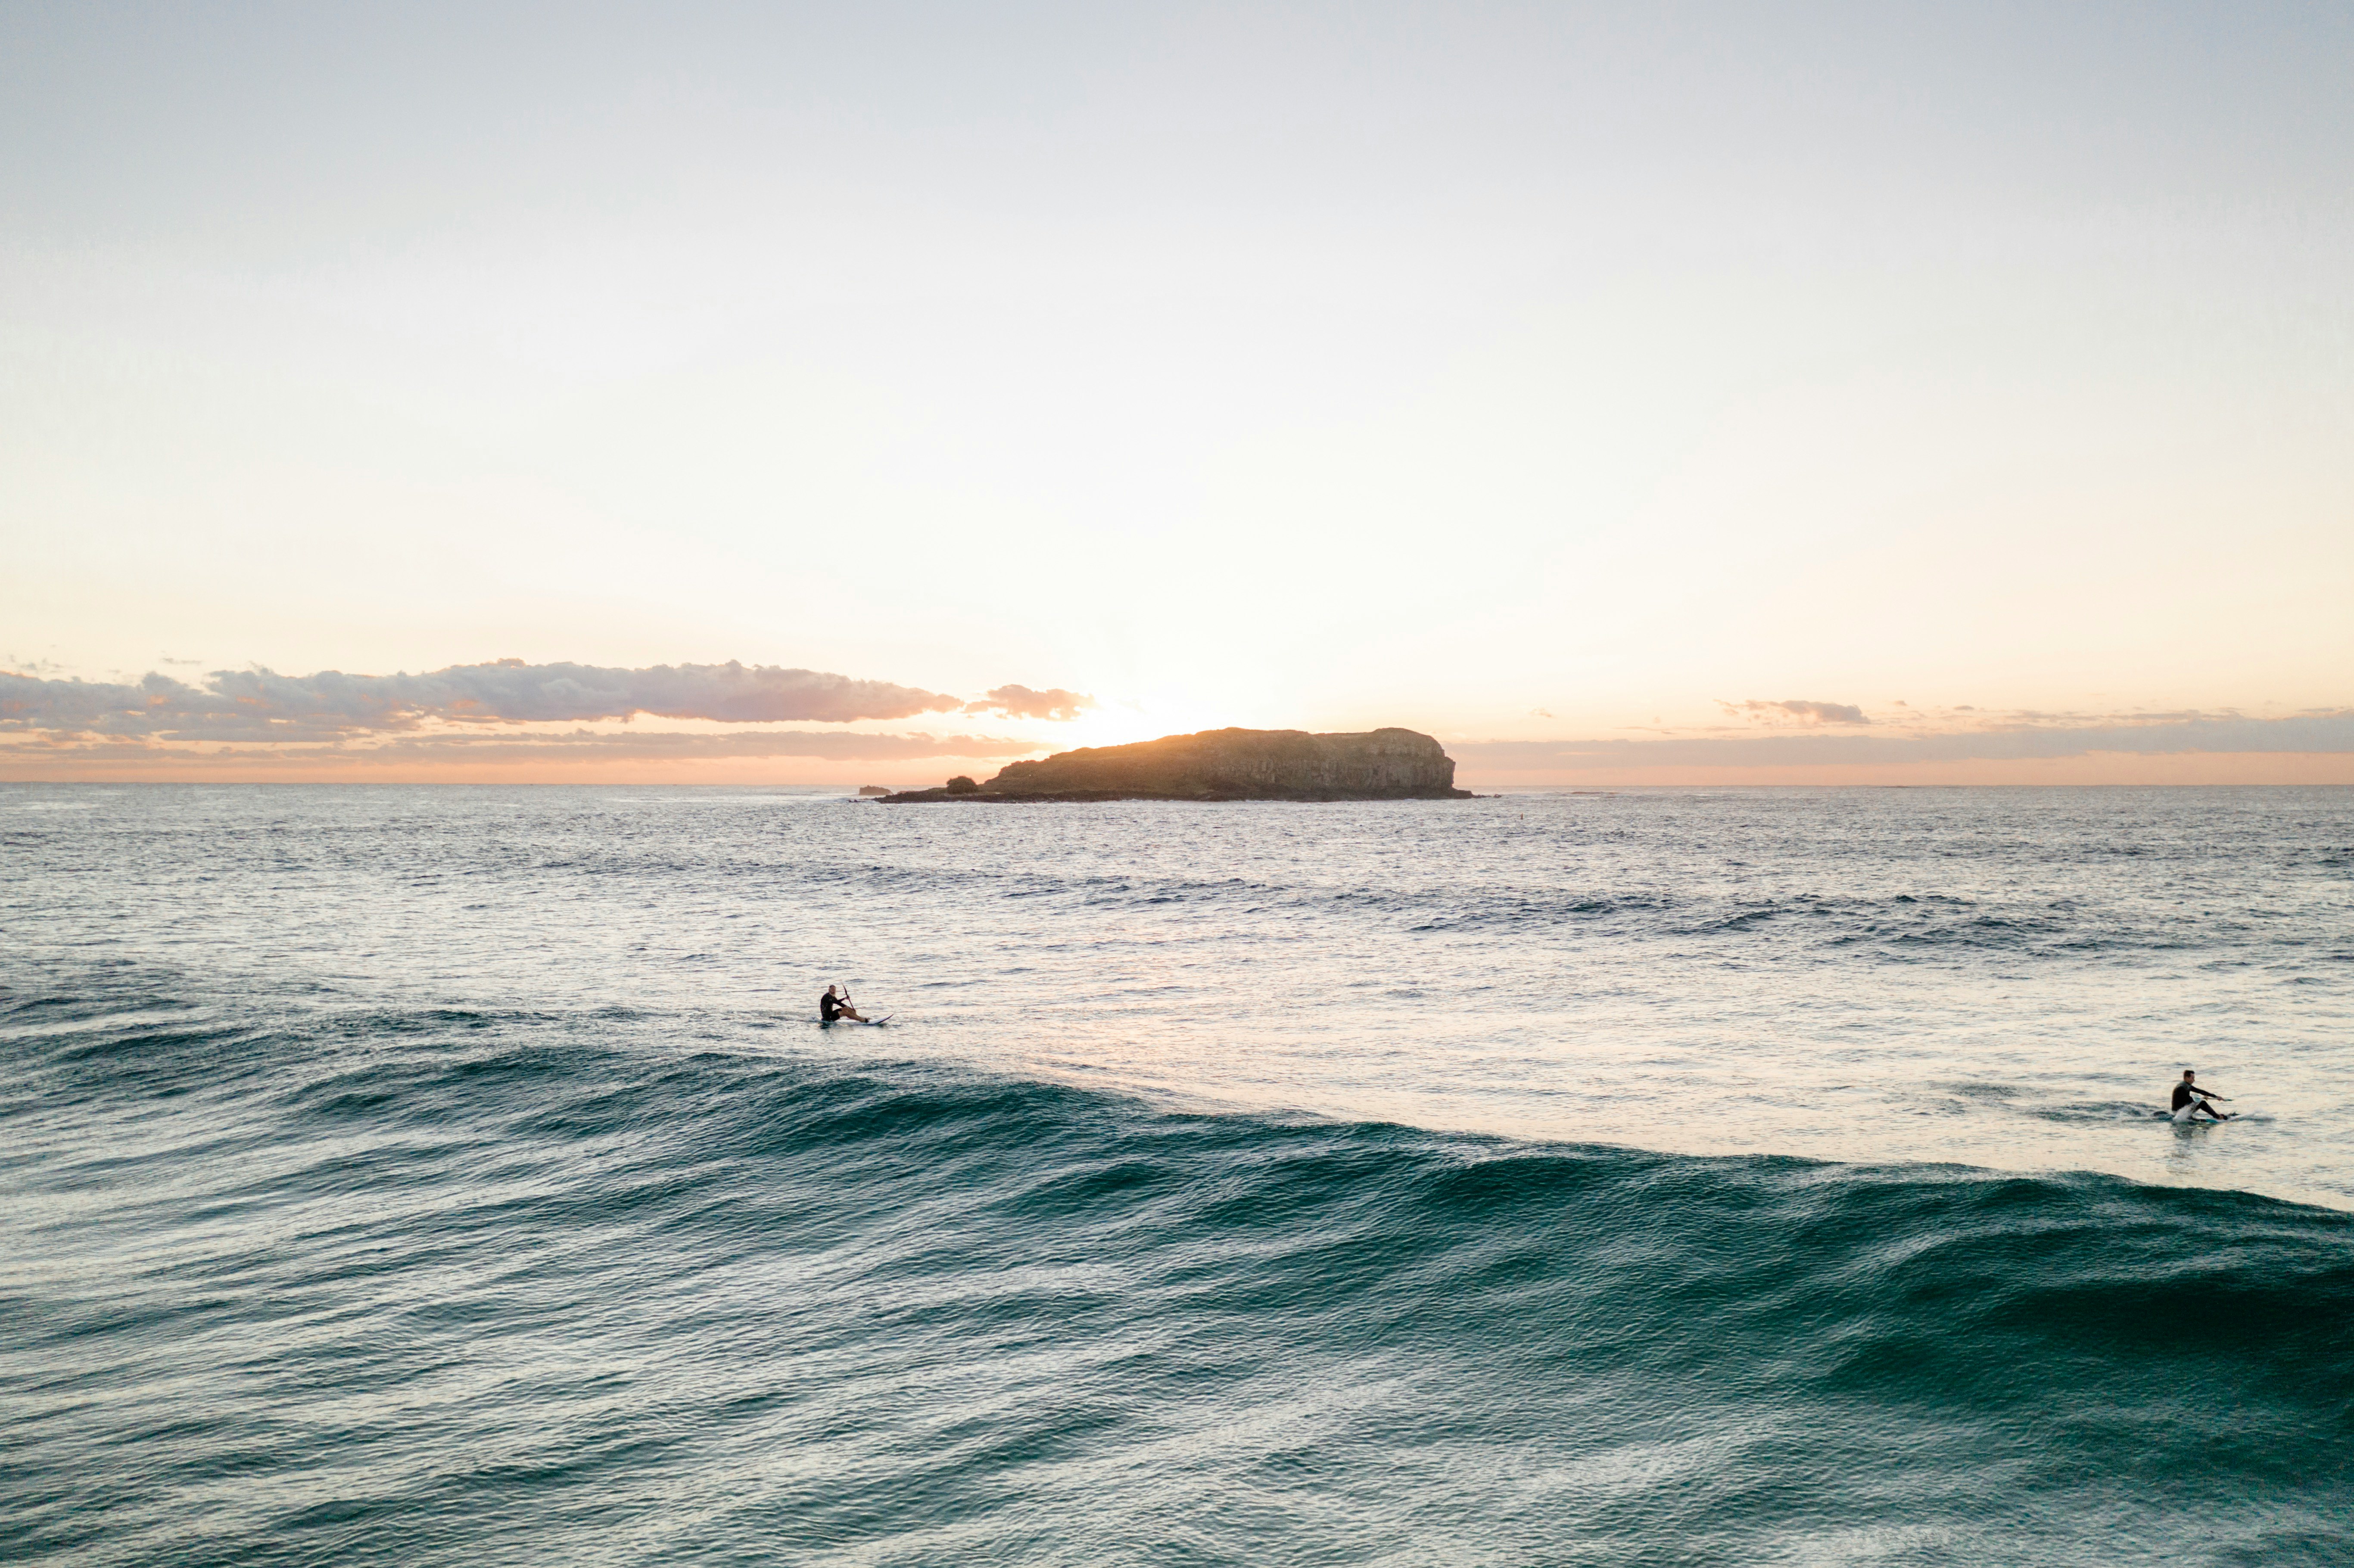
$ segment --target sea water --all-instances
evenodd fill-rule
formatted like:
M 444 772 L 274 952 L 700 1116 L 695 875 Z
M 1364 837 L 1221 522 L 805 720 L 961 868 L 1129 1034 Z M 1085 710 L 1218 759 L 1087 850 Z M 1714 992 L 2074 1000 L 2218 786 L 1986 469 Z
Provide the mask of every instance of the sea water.
M 1 1558 L 51 1563 L 2286 1563 L 2354 1561 L 2354 790 L 1650 790 L 1420 803 L 885 807 L 815 792 L 679 789 L 0 786 Z M 2213 1128 L 2153 1116 L 2186 1065 L 2242 1116 Z M 837 980 L 888 1027 L 819 1026 L 815 995 Z

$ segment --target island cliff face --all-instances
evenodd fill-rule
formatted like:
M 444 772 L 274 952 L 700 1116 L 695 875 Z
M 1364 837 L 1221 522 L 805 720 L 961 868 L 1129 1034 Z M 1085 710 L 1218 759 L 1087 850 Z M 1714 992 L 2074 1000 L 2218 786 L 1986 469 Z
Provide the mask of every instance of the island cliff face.
M 1227 728 L 1118 747 L 1081 748 L 1039 760 L 1011 764 L 975 791 L 952 794 L 942 789 L 887 796 L 889 801 L 1158 799 L 1214 800 L 1313 800 L 1469 798 L 1452 785 L 1455 765 L 1434 737 L 1401 728 L 1336 734 Z

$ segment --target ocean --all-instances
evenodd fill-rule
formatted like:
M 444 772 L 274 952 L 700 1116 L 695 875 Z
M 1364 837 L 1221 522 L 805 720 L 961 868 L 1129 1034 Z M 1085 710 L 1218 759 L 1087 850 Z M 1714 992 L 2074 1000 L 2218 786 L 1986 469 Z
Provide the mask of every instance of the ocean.
M 0 1560 L 37 1564 L 2276 1564 L 2354 1563 L 2354 789 L 1649 789 L 1433 802 L 884 807 L 811 790 L 0 785 Z M 2185 1066 L 2242 1115 L 2217 1128 L 2153 1116 Z M 889 1026 L 819 1025 L 816 995 L 836 981 Z

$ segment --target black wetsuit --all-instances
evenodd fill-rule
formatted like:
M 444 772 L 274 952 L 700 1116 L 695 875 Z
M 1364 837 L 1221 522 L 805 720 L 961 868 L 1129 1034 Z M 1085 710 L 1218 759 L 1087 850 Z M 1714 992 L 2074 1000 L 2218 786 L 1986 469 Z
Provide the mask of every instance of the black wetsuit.
M 2178 1082 L 2174 1086 L 2170 1109 L 2179 1111 L 2197 1097 L 2195 1091 L 2186 1083 Z
M 822 1022 L 836 1022 L 843 1004 L 832 991 L 821 995 L 820 1003 Z

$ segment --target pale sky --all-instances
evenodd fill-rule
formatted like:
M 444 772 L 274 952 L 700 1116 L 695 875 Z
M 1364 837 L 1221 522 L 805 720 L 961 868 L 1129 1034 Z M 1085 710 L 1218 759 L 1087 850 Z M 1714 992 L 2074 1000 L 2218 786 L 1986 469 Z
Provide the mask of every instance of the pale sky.
M 681 702 L 668 720 L 603 696 L 546 722 L 410 707 L 398 730 L 499 739 L 498 777 L 527 776 L 535 735 L 709 735 L 699 761 L 630 759 L 646 777 L 928 782 L 952 763 L 1230 723 L 1328 730 L 1398 724 L 1440 735 L 1473 782 L 1677 778 L 2354 779 L 2354 7 L 2315 5 L 0 5 L 0 669 L 28 678 L 0 695 L 0 778 L 147 776 L 216 732 L 87 719 L 59 682 L 207 683 L 213 672 L 422 673 L 508 659 L 638 678 L 663 665 L 834 673 L 940 702 L 854 721 L 772 704 L 802 748 L 763 752 L 754 722 Z M 1079 719 L 1032 718 L 984 694 L 1015 686 L 1092 696 Z M 317 730 L 305 742 L 366 747 L 395 733 L 373 717 Z

